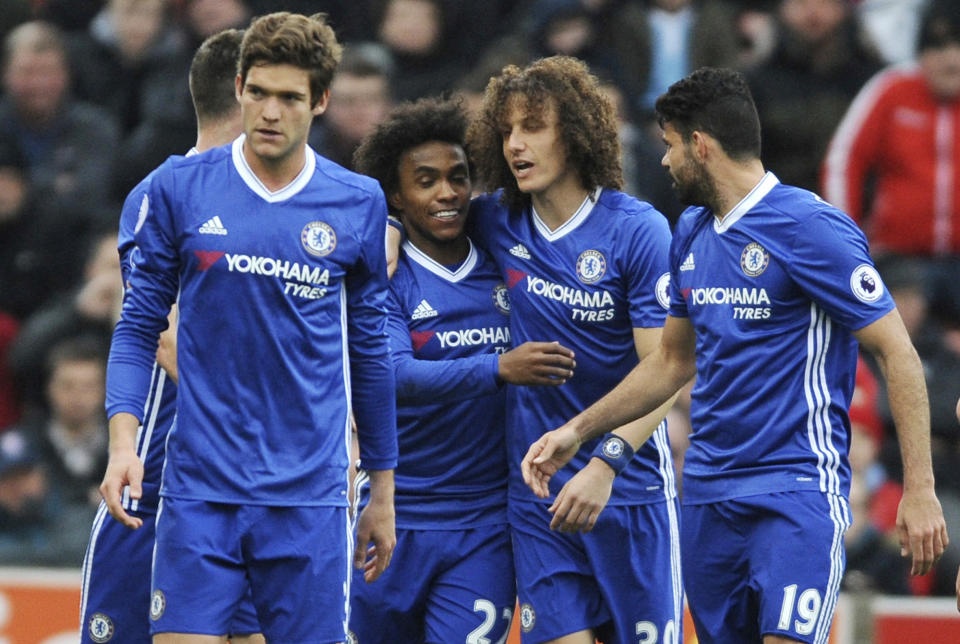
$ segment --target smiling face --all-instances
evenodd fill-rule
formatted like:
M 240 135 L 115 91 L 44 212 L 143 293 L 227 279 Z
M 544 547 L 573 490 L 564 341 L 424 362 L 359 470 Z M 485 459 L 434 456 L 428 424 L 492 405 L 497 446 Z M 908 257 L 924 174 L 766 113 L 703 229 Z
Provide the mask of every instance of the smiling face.
M 558 115 L 555 107 L 550 100 L 541 113 L 533 113 L 518 95 L 510 99 L 505 115 L 505 122 L 501 124 L 501 132 L 504 156 L 522 192 L 536 196 L 547 196 L 551 190 L 571 185 L 579 186 L 580 182 L 577 174 L 568 163 L 568 154 L 558 126 Z
M 262 169 L 299 171 L 303 164 L 306 140 L 313 117 L 323 112 L 327 105 L 328 93 L 320 97 L 311 108 L 310 76 L 306 69 L 287 64 L 263 64 L 251 66 L 244 83 L 238 75 L 236 83 L 241 109 L 245 136 L 244 155 L 254 171 Z
M 430 141 L 406 150 L 398 162 L 399 190 L 390 196 L 390 203 L 400 215 L 410 240 L 415 246 L 440 263 L 449 264 L 463 258 L 458 256 L 465 247 L 464 227 L 472 188 L 466 156 L 462 146 L 440 141 Z

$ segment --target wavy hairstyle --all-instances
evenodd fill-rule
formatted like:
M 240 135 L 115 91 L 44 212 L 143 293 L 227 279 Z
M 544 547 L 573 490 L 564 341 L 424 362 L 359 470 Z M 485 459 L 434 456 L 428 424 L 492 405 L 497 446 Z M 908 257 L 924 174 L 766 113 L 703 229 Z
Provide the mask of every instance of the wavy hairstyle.
M 307 70 L 309 74 L 310 98 L 311 107 L 315 106 L 329 86 L 342 56 L 342 46 L 337 40 L 334 30 L 326 22 L 327 15 L 320 12 L 309 17 L 288 12 L 277 12 L 256 18 L 247 29 L 242 42 L 238 62 L 237 71 L 244 85 L 249 70 L 253 65 L 268 64 L 288 64 Z
M 468 119 L 461 100 L 433 98 L 425 98 L 412 102 L 406 102 L 396 106 L 380 124 L 361 143 L 354 153 L 353 160 L 357 171 L 377 179 L 387 197 L 398 191 L 400 186 L 399 169 L 402 156 L 407 150 L 427 142 L 438 141 L 464 147 Z
M 568 56 L 554 56 L 537 60 L 523 69 L 509 64 L 487 84 L 479 113 L 468 129 L 467 145 L 477 169 L 479 183 L 487 190 L 503 189 L 503 203 L 512 209 L 526 207 L 530 202 L 530 196 L 520 191 L 503 152 L 503 130 L 509 115 L 507 111 L 517 104 L 530 116 L 538 117 L 552 107 L 557 111 L 559 133 L 567 152 L 567 163 L 576 169 L 583 187 L 588 190 L 597 186 L 620 189 L 623 181 L 617 123 L 613 106 L 601 90 L 597 79 L 582 61 Z

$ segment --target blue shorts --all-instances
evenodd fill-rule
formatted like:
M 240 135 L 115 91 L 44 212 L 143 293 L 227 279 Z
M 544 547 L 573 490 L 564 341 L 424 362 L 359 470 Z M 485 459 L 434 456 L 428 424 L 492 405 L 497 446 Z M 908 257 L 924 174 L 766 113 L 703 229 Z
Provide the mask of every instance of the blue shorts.
M 397 545 L 388 568 L 379 579 L 369 585 L 363 581 L 362 572 L 355 570 L 351 587 L 350 640 L 365 644 L 390 644 L 396 642 L 407 644 L 448 644 L 452 642 L 498 642 L 505 639 L 510 626 L 516 595 L 509 529 L 506 525 L 480 527 L 461 531 L 449 530 L 397 530 Z
M 163 497 L 156 525 L 156 544 L 150 605 L 151 633 L 167 632 L 224 635 L 230 632 L 231 620 L 249 586 L 264 637 L 273 644 L 329 644 L 345 640 L 346 609 L 352 546 L 346 507 L 235 505 Z
M 767 634 L 813 643 L 827 642 L 845 563 L 843 536 L 851 520 L 846 498 L 813 491 L 794 491 L 751 496 L 701 505 L 683 506 L 682 541 L 684 580 L 692 615 L 700 644 L 758 642 Z
M 101 502 L 94 521 L 83 565 L 81 600 L 81 644 L 91 644 L 111 641 L 135 644 L 151 644 L 149 612 L 151 563 L 153 554 L 155 531 L 155 514 L 148 512 L 128 512 L 144 521 L 137 531 L 125 527 L 110 516 L 105 504 Z M 248 591 L 230 622 L 230 634 L 249 634 L 259 632 L 259 623 Z
M 677 504 L 675 500 L 634 506 L 607 506 L 591 532 L 570 534 L 551 531 L 549 527 L 551 516 L 544 504 L 511 501 L 509 507 L 520 607 L 520 619 L 523 643 L 541 642 L 590 628 L 607 644 L 635 644 L 639 641 L 654 641 L 670 644 L 682 641 L 682 599 Z

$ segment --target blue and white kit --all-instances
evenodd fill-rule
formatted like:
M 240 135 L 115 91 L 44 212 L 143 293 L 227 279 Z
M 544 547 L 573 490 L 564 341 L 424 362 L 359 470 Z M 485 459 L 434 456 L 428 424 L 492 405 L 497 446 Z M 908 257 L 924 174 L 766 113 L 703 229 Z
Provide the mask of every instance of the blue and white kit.
M 692 392 L 692 434 L 684 465 L 684 514 L 708 512 L 694 506 L 713 504 L 721 522 L 738 517 L 741 532 L 749 515 L 740 504 L 779 507 L 782 530 L 788 533 L 800 512 L 791 515 L 792 504 L 809 505 L 812 497 L 824 516 L 818 548 L 791 546 L 797 542 L 785 537 L 772 543 L 784 551 L 761 573 L 770 577 L 760 594 L 776 594 L 777 602 L 766 598 L 759 629 L 809 642 L 825 642 L 843 570 L 843 534 L 850 522 L 847 498 L 850 483 L 848 410 L 855 381 L 857 343 L 851 332 L 869 325 L 895 308 L 868 253 L 865 237 L 850 218 L 808 191 L 781 184 L 768 172 L 753 190 L 719 222 L 707 208 L 690 208 L 680 217 L 671 248 L 671 316 L 689 318 L 696 332 L 697 379 Z M 684 549 L 684 569 L 689 572 L 688 593 L 696 620 L 698 605 L 709 606 L 711 598 L 729 598 L 731 611 L 746 599 L 729 595 L 737 580 L 710 575 L 710 593 L 697 594 L 694 576 L 703 574 L 706 559 L 724 550 L 745 547 L 714 538 L 725 530 L 718 524 L 714 533 L 700 516 L 684 523 L 684 543 L 698 543 L 694 524 L 713 535 L 710 546 Z M 805 620 L 781 618 L 790 613 L 801 596 L 808 601 Z M 789 493 L 778 504 L 745 497 Z M 817 581 L 799 579 L 802 571 L 823 570 Z M 752 634 L 747 630 L 722 639 L 701 641 L 737 641 Z M 744 562 L 754 554 L 771 563 L 771 556 L 743 551 Z M 765 508 L 753 515 L 756 520 L 772 514 Z M 759 628 L 754 622 L 742 628 Z
M 382 246 L 386 217 L 385 197 L 376 182 L 341 168 L 307 149 L 305 167 L 288 186 L 271 193 L 245 163 L 242 136 L 231 144 L 194 157 L 169 159 L 151 179 L 135 239 L 139 255 L 112 344 L 107 377 L 107 412 L 142 415 L 159 332 L 166 326 L 166 315 L 175 299 L 179 303 L 177 421 L 169 433 L 161 497 L 223 504 L 296 507 L 315 506 L 346 508 L 351 399 L 360 433 L 361 459 L 367 469 L 392 469 L 396 464 L 395 409 L 394 382 L 385 327 L 386 271 Z M 159 539 L 156 566 L 164 565 L 164 546 Z M 175 589 L 164 594 L 168 606 L 175 601 Z M 350 540 L 339 537 L 347 559 Z M 282 630 L 267 635 L 282 641 Z
M 529 446 L 545 432 L 557 428 L 608 392 L 638 363 L 633 329 L 663 326 L 668 302 L 668 253 L 670 233 L 666 219 L 650 205 L 613 190 L 598 188 L 589 195 L 575 214 L 556 230 L 550 230 L 533 208 L 512 212 L 499 203 L 500 193 L 478 197 L 472 202 L 470 235 L 493 256 L 507 283 L 512 308 L 511 337 L 516 345 L 529 341 L 556 341 L 575 352 L 576 368 L 573 377 L 560 387 L 508 387 L 507 447 L 510 464 L 509 493 L 512 516 L 527 511 L 520 508 L 549 504 L 562 486 L 587 463 L 599 439 L 585 443 L 571 462 L 550 480 L 551 499 L 538 500 L 522 481 L 519 464 Z M 637 622 L 651 623 L 660 638 L 679 631 L 682 607 L 675 481 L 666 427 L 664 422 L 636 453 L 631 464 L 615 480 L 607 509 L 650 504 L 657 523 L 649 534 L 666 535 L 669 545 L 662 549 L 649 548 L 618 564 L 631 568 L 631 587 L 641 589 L 642 598 L 595 585 L 590 560 L 605 548 L 584 545 L 604 538 L 612 552 L 643 529 L 639 515 L 631 515 L 619 536 L 614 528 L 602 537 L 588 532 L 567 559 L 555 549 L 538 550 L 538 539 L 514 536 L 521 614 L 540 616 L 524 627 L 529 641 L 541 641 L 611 621 L 618 641 L 634 642 Z M 548 561 L 546 568 L 572 573 L 557 576 L 550 582 L 569 583 L 573 588 L 552 589 L 539 581 L 543 570 L 525 570 L 525 562 Z M 599 611 L 588 611 L 577 599 L 580 592 L 598 597 Z M 543 517 L 544 539 L 549 542 L 548 517 Z M 570 606 L 554 602 L 559 596 L 568 597 Z M 535 529 L 525 521 L 522 530 Z M 544 618 L 549 611 L 555 619 Z
M 441 266 L 407 240 L 390 284 L 388 327 L 397 383 L 397 425 L 399 450 L 395 497 L 398 543 L 389 567 L 374 584 L 366 585 L 357 570 L 352 587 L 350 629 L 359 642 L 409 642 L 500 641 L 508 630 L 516 596 L 506 508 L 505 390 L 498 376 L 498 356 L 510 348 L 509 299 L 496 265 L 471 242 L 468 256 L 458 267 Z

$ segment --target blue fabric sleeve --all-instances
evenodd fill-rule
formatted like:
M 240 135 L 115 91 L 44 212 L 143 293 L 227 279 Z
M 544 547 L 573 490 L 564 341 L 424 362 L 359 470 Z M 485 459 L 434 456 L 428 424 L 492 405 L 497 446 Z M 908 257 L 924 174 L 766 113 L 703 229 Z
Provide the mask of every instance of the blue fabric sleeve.
M 159 335 L 168 326 L 167 315 L 176 298 L 179 281 L 179 256 L 171 241 L 175 236 L 171 205 L 167 199 L 166 183 L 174 181 L 172 172 L 158 172 L 158 180 L 152 182 L 147 193 L 146 216 L 141 227 L 135 236 L 135 243 L 139 250 L 137 266 L 128 273 L 129 287 L 125 293 L 121 317 L 114 331 L 108 362 L 106 384 L 106 407 L 108 418 L 120 412 L 131 413 L 141 420 L 154 364 Z M 169 170 L 169 160 L 160 170 Z
M 487 354 L 444 360 L 420 360 L 415 357 L 408 327 L 405 322 L 396 288 L 403 285 L 394 280 L 388 295 L 388 331 L 396 380 L 398 401 L 405 404 L 434 402 L 441 403 L 472 399 L 496 393 L 500 387 L 498 354 Z
M 381 191 L 377 191 L 377 196 L 360 233 L 364 242 L 361 258 L 346 277 L 348 341 L 351 374 L 352 406 L 356 421 L 362 468 L 369 470 L 392 469 L 396 467 L 398 455 L 396 428 L 396 409 L 395 382 L 386 330 L 386 294 L 388 287 L 383 239 L 387 216 L 386 202 Z

